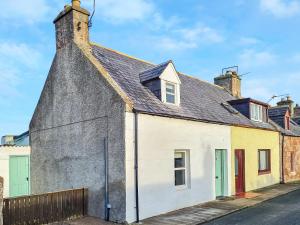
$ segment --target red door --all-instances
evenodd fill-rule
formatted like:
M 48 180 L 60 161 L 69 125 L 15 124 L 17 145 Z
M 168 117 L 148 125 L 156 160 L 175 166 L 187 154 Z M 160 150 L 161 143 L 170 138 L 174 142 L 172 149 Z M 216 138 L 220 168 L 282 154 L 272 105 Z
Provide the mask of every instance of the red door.
M 245 155 L 244 150 L 235 150 L 235 179 L 236 195 L 241 194 L 245 192 Z

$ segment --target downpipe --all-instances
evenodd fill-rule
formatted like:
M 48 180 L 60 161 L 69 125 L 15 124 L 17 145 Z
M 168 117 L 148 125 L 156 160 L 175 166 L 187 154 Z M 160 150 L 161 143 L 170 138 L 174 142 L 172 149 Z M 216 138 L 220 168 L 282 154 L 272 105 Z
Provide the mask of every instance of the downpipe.
M 105 161 L 104 159 L 105 167 L 105 220 L 108 221 L 110 220 L 110 212 L 111 206 L 109 202 L 109 198 L 108 187 L 109 189 L 108 182 L 108 178 L 109 174 L 108 167 L 108 141 L 106 137 L 104 140 L 104 147 Z
M 140 222 L 139 215 L 139 181 L 138 177 L 139 179 L 138 160 L 138 112 L 136 111 L 134 111 L 135 115 L 135 126 L 134 130 L 135 134 L 135 148 L 134 152 L 135 158 L 134 162 L 135 174 L 135 191 L 136 215 L 136 223 L 138 223 Z

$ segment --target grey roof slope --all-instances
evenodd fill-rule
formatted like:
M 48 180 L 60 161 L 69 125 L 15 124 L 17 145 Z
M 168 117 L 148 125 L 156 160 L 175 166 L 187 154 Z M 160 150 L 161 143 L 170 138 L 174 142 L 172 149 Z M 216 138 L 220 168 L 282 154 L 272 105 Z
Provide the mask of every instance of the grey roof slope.
M 172 61 L 168 60 L 170 61 L 168 61 L 156 66 L 156 67 L 150 69 L 142 72 L 138 75 L 140 75 L 140 80 L 142 83 L 149 80 L 154 79 L 159 77 L 167 67 L 170 64 L 168 63 L 172 63 Z
M 271 119 L 281 127 L 284 128 L 285 126 L 285 120 L 284 118 L 286 113 L 289 109 L 289 107 L 285 106 L 277 107 L 279 106 L 270 108 L 269 107 L 268 114 L 270 118 Z
M 284 118 L 286 113 L 289 109 L 289 107 L 287 106 L 277 106 L 269 109 L 268 113 L 270 118 L 275 124 L 274 124 L 278 130 L 282 133 L 289 136 L 300 136 L 300 127 L 292 118 L 290 121 L 290 130 L 285 129 L 285 118 Z
M 139 74 L 156 68 L 158 66 L 128 56 L 124 54 L 96 45 L 92 45 L 92 53 L 108 72 L 111 76 L 134 103 L 134 109 L 138 111 L 150 114 L 179 118 L 197 120 L 218 123 L 253 127 L 274 130 L 274 127 L 268 123 L 257 123 L 250 120 L 241 114 L 232 113 L 221 104 L 236 99 L 222 88 L 204 81 L 181 74 L 179 74 L 179 78 L 181 81 L 181 102 L 180 107 L 166 104 L 162 102 L 146 87 L 141 84 Z

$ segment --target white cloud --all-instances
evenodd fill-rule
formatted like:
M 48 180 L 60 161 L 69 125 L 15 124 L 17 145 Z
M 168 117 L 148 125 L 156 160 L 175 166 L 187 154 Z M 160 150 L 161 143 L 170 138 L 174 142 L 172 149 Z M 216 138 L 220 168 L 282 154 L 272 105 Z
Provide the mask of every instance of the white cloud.
M 39 65 L 41 55 L 38 51 L 24 43 L 3 42 L 1 43 L 0 44 L 0 59 L 7 61 L 14 62 L 17 66 L 17 64 L 21 64 L 27 67 L 32 68 L 37 67 L 38 63 Z M 13 65 L 11 66 L 15 66 L 16 65 Z
M 99 0 L 101 1 L 96 1 L 96 12 L 95 16 L 100 18 L 101 17 L 113 23 L 121 23 L 129 21 L 140 20 L 142 20 L 150 16 L 154 11 L 154 4 L 152 4 L 152 2 L 145 0 L 130 0 L 126 1 L 122 0 Z M 85 4 L 90 7 L 87 8 L 91 8 L 91 6 L 92 0 L 89 0 L 88 5 L 87 3 Z
M 269 100 L 273 95 L 272 91 L 268 88 L 263 85 L 259 82 L 249 82 L 246 86 L 244 91 L 243 96 L 251 96 L 251 98 L 253 98 L 264 101 L 269 101 Z
M 14 97 L 20 95 L 18 88 L 27 74 L 37 69 L 41 63 L 40 54 L 36 49 L 28 45 L 23 43 L 18 43 L 8 42 L 2 41 L 4 42 L 0 42 L 0 96 L 1 104 L 4 104 L 10 102 L 10 97 Z
M 162 29 L 169 30 L 173 28 L 178 25 L 181 21 L 181 19 L 176 16 L 171 16 L 170 18 L 166 18 L 159 13 L 155 13 L 151 19 L 152 22 L 150 28 L 154 30 Z
M 201 40 L 202 41 L 210 43 L 219 43 L 223 41 L 223 37 L 215 30 L 214 29 L 207 26 L 202 25 L 198 25 L 193 28 L 182 29 L 178 31 L 186 41 L 191 42 L 197 42 Z
M 188 42 L 184 40 L 180 40 L 169 37 L 157 37 L 159 38 L 155 38 L 154 41 L 159 49 L 161 49 L 169 51 L 181 51 L 190 49 L 197 48 L 197 44 L 194 42 Z
M 297 0 L 260 0 L 260 6 L 263 11 L 270 13 L 276 17 L 280 18 L 293 16 L 299 13 L 300 11 L 300 2 Z
M 201 25 L 197 25 L 191 28 L 173 28 L 168 36 L 163 36 L 155 38 L 156 45 L 161 49 L 172 51 L 181 51 L 185 50 L 198 48 L 199 46 L 204 45 L 218 43 L 222 42 L 224 40 L 222 36 L 214 29 L 207 26 Z
M 1 20 L 3 20 L 10 23 L 12 22 L 23 23 L 34 23 L 42 21 L 46 19 L 50 12 L 50 7 L 48 4 L 49 1 L 43 0 L 4 0 L 6 1 L 1 1 L 1 12 L 0 16 Z
M 239 55 L 240 66 L 247 68 L 255 67 L 268 66 L 272 64 L 276 61 L 277 57 L 276 55 L 271 53 L 267 51 L 256 51 L 252 49 L 248 49 L 244 51 Z
M 260 43 L 261 41 L 255 38 L 251 37 L 241 37 L 239 41 L 239 44 L 244 45 L 254 45 Z

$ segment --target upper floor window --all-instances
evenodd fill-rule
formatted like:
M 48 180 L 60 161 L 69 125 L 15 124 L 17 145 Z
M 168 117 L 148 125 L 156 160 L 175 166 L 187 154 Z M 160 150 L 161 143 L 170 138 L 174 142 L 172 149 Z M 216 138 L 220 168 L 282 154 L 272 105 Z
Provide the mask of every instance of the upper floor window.
M 167 82 L 166 85 L 166 102 L 168 103 L 175 104 L 176 102 L 176 89 L 174 84 L 170 83 Z
M 263 106 L 256 104 L 252 103 L 250 104 L 251 118 L 252 120 L 262 122 L 263 120 Z

